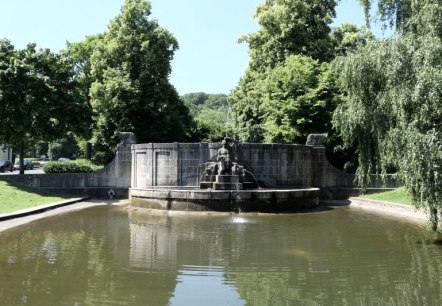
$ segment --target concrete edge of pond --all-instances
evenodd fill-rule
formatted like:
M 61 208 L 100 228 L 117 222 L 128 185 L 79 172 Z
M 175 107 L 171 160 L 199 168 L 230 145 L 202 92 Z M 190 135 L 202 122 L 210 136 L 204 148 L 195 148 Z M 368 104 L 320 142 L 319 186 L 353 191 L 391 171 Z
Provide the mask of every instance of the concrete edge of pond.
M 129 200 L 96 200 L 98 199 L 85 200 L 82 198 L 80 199 L 75 199 L 78 201 L 72 201 L 59 205 L 59 202 L 55 203 L 49 204 L 50 208 L 40 209 L 26 215 L 18 216 L 7 220 L 3 219 L 0 220 L 0 233 L 20 226 L 26 225 L 38 220 L 77 211 L 93 207 L 101 206 L 116 205 L 125 205 L 129 204 Z
M 73 198 L 65 200 L 47 204 L 29 208 L 16 211 L 10 213 L 0 214 L 0 221 L 4 221 L 8 220 L 27 216 L 39 213 L 65 206 L 69 205 L 88 200 L 90 198 L 88 197 L 84 197 L 80 198 Z
M 98 200 L 94 199 L 90 200 L 86 198 L 77 198 L 50 204 L 9 214 L 4 214 L 0 215 L 0 233 L 7 230 L 42 219 L 67 213 L 81 210 L 92 207 L 112 205 L 130 205 L 130 200 L 126 199 L 122 200 Z M 420 223 L 424 223 L 428 222 L 428 217 L 423 210 L 418 210 L 414 207 L 409 205 L 372 200 L 361 198 L 353 197 L 347 200 L 320 201 L 322 206 L 347 206 L 370 210 L 382 214 L 386 214 L 398 217 L 402 216 Z M 200 215 L 210 215 L 225 214 L 227 213 L 205 212 Z M 157 212 L 164 214 L 165 210 Z M 170 211 L 165 211 L 169 213 Z
M 420 223 L 425 223 L 429 221 L 428 215 L 424 211 L 417 208 L 411 205 L 380 201 L 376 200 L 371 200 L 363 198 L 353 197 L 349 198 L 350 206 L 357 207 L 391 215 L 405 217 L 412 219 Z

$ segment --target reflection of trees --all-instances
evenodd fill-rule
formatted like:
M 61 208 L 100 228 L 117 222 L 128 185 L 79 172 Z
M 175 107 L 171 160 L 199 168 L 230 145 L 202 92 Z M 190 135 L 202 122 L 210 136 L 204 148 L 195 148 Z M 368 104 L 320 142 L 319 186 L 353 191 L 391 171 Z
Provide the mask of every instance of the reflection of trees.
M 49 219 L 35 224 L 25 231 L 12 232 L 4 237 L 0 251 L 0 300 L 2 305 L 36 304 L 41 305 L 110 305 L 116 304 L 151 305 L 167 305 L 176 283 L 176 271 L 155 273 L 132 271 L 129 266 L 129 250 L 130 239 L 127 213 L 103 212 L 103 208 L 53 219 Z
M 290 218 L 281 217 L 267 222 L 260 222 L 260 232 L 272 233 L 273 241 L 267 238 L 265 243 L 247 244 L 251 249 L 245 251 L 240 259 L 229 263 L 225 277 L 235 283 L 241 297 L 247 301 L 247 305 L 280 305 L 313 304 L 354 305 L 358 304 L 395 305 L 433 305 L 435 300 L 442 300 L 442 285 L 439 281 L 442 270 L 442 256 L 441 249 L 433 245 L 416 243 L 423 231 L 407 224 L 388 221 L 379 217 L 368 218 L 362 222 L 355 218 L 354 214 L 343 214 L 343 218 L 336 219 L 332 217 L 324 218 L 317 216 L 308 217 L 303 220 L 301 215 Z M 249 241 L 258 239 L 252 230 L 242 232 L 244 241 Z
M 187 216 L 144 216 L 145 220 L 141 220 L 142 212 L 136 222 L 164 233 L 167 227 L 168 243 L 176 243 L 176 266 L 192 265 L 199 266 L 224 266 L 226 282 L 234 284 L 241 297 L 250 305 L 280 305 L 306 303 L 341 304 L 395 304 L 425 304 L 428 297 L 442 296 L 439 283 L 425 284 L 438 279 L 437 275 L 442 271 L 441 252 L 434 246 L 416 243 L 416 239 L 422 234 L 422 230 L 403 223 L 390 222 L 378 217 L 360 221 L 354 215 L 341 210 L 339 216 L 335 217 L 335 212 L 308 215 L 247 217 L 244 223 L 235 223 L 231 217 Z M 134 214 L 130 220 L 136 220 Z

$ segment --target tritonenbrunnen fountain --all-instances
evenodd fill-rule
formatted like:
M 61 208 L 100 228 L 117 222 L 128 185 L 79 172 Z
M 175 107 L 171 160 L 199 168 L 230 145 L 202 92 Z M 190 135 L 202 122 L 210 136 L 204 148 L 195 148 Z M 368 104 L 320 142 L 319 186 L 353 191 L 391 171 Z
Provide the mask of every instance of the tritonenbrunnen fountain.
M 332 166 L 327 159 L 322 141 L 326 134 L 312 134 L 308 136 L 306 144 L 274 144 L 240 143 L 226 136 L 221 142 L 207 143 L 138 143 L 135 134 L 128 132 L 117 132 L 121 141 L 117 147 L 115 159 L 103 169 L 92 173 L 34 174 L 2 176 L 7 180 L 50 192 L 98 198 L 130 199 L 133 206 L 137 206 L 152 209 L 184 211 L 278 212 L 289 212 L 313 209 L 319 206 L 320 201 L 326 199 L 344 199 L 358 191 L 354 184 L 354 175 L 345 173 Z M 382 187 L 373 185 L 373 188 Z
M 311 134 L 306 145 L 288 144 L 271 144 L 239 143 L 227 137 L 220 143 L 161 143 L 133 144 L 131 148 L 132 164 L 129 196 L 134 206 L 164 210 L 199 211 L 267 212 L 290 212 L 318 208 L 321 196 L 329 198 L 339 191 L 335 186 L 351 186 L 352 179 L 330 165 L 325 157 L 325 150 L 321 142 L 324 134 Z

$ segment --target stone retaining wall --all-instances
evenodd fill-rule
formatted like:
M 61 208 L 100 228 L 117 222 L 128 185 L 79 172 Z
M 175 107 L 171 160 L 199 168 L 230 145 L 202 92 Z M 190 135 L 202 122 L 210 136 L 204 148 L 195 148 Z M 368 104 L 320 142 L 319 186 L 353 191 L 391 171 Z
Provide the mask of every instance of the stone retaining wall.
M 3 180 L 50 192 L 67 194 L 77 196 L 87 196 L 99 198 L 128 198 L 131 181 L 131 152 L 130 145 L 126 146 L 119 146 L 114 160 L 103 169 L 92 173 L 75 173 L 47 174 L 1 175 L 0 179 Z
M 65 193 L 77 196 L 88 196 L 102 198 L 129 198 L 129 188 L 137 189 L 172 186 L 189 187 L 199 186 L 203 163 L 216 159 L 217 151 L 220 147 L 220 143 L 150 143 L 133 145 L 119 145 L 114 161 L 102 170 L 93 173 L 79 174 L 61 174 L 5 175 L 0 176 L 0 180 L 5 180 L 48 191 Z M 321 188 L 321 199 L 342 199 L 354 194 L 354 176 L 343 172 L 332 166 L 327 160 L 324 148 L 320 146 L 310 146 L 291 144 L 262 144 L 240 143 L 234 153 L 240 165 L 244 165 L 256 178 L 262 187 L 273 188 L 289 187 L 294 188 L 307 188 L 312 187 Z M 382 188 L 381 180 L 374 179 L 370 187 Z M 386 187 L 398 187 L 398 184 L 393 181 Z
M 291 144 L 262 144 L 242 143 L 237 145 L 233 152 L 238 163 L 246 167 L 257 179 L 261 187 L 273 188 L 282 187 L 297 187 L 301 188 L 314 187 L 321 187 L 321 198 L 333 198 L 336 193 L 336 188 L 353 188 L 354 175 L 350 175 L 335 168 L 327 160 L 324 147 L 320 146 L 310 146 Z M 150 143 L 132 145 L 132 188 L 137 189 L 160 186 L 198 186 L 203 169 L 202 164 L 206 162 L 216 160 L 217 151 L 220 147 L 220 143 Z

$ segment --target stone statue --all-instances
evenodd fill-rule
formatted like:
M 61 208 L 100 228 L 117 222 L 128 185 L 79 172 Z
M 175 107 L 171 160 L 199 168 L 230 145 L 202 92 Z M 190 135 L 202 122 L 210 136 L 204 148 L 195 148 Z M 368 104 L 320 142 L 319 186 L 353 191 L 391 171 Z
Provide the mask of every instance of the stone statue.
M 123 146 L 125 146 L 138 143 L 137 142 L 137 139 L 134 133 L 130 132 L 118 132 L 118 130 L 115 134 L 119 137 L 120 141 L 120 142 L 118 145 L 118 147 Z
M 227 137 L 222 140 L 222 146 L 218 151 L 217 159 L 218 165 L 218 175 L 227 174 L 231 174 L 232 162 L 230 149 Z
M 207 162 L 205 163 L 204 164 L 204 172 L 208 175 L 216 175 L 217 171 L 217 162 Z
M 324 146 L 322 142 L 328 135 L 328 133 L 321 133 L 319 134 L 310 134 L 308 135 L 306 145 L 309 146 Z

